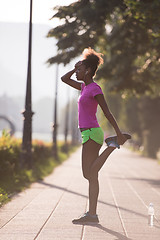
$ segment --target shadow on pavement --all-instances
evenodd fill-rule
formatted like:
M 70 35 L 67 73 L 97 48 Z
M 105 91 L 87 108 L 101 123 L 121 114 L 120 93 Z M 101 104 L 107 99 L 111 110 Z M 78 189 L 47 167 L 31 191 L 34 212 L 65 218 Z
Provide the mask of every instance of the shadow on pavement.
M 125 177 L 125 180 L 138 181 L 146 182 L 153 186 L 157 186 L 160 187 L 160 179 L 156 180 L 147 178 L 132 178 L 134 177 L 129 178 Z M 124 180 L 124 178 L 118 177 L 110 177 L 113 179 Z
M 75 192 L 66 188 L 61 187 L 53 184 L 48 183 L 44 183 L 46 182 L 40 180 L 40 181 L 37 182 L 43 185 L 47 186 L 51 188 L 54 188 L 59 189 L 66 192 L 80 196 L 86 198 L 87 198 L 89 197 L 85 195 L 77 192 Z M 134 211 L 129 209 L 128 209 L 118 206 L 119 209 L 125 211 L 129 212 L 142 217 L 144 218 L 148 218 L 148 216 Z M 98 200 L 98 202 L 109 206 L 114 208 L 118 208 L 114 205 L 109 203 L 103 202 L 105 201 Z
M 115 240 L 134 240 L 132 239 L 127 237 L 120 233 L 105 227 L 100 224 L 94 224 L 88 223 L 84 224 L 83 222 L 83 224 L 81 223 L 75 225 L 90 226 L 91 226 L 99 229 L 105 231 L 103 232 L 109 233 L 109 234 L 117 237 L 117 239 Z
M 112 230 L 105 227 L 100 224 L 97 224 L 97 226 L 94 226 L 112 235 L 117 237 L 117 240 L 132 240 L 132 239 L 125 236 L 118 232 Z

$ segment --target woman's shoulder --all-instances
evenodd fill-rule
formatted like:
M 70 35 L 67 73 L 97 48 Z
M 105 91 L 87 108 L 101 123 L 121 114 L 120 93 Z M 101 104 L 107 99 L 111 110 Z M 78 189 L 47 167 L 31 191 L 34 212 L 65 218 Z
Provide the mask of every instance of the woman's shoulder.
M 92 87 L 95 88 L 100 88 L 101 90 L 101 88 L 98 83 L 94 82 L 93 81 Z
M 99 94 L 103 94 L 103 92 L 100 86 L 95 82 L 93 82 L 92 86 L 92 90 L 91 88 L 93 95 L 94 96 Z

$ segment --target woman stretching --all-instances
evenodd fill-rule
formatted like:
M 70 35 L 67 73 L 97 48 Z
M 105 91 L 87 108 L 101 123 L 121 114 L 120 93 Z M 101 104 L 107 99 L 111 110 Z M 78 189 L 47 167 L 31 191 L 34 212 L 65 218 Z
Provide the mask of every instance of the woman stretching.
M 94 82 L 93 78 L 95 75 L 99 65 L 103 63 L 103 60 L 100 53 L 95 52 L 93 49 L 89 48 L 83 51 L 83 60 L 75 64 L 75 68 L 67 73 L 61 78 L 63 82 L 80 91 L 82 91 L 78 102 L 79 124 L 79 128 L 81 132 L 82 138 L 82 169 L 84 178 L 88 179 L 89 185 L 89 208 L 88 212 L 83 215 L 79 218 L 72 221 L 75 224 L 82 223 L 98 223 L 99 221 L 98 217 L 96 213 L 97 204 L 99 189 L 98 173 L 101 168 L 111 153 L 118 147 L 123 144 L 127 139 L 121 132 L 112 114 L 109 110 L 102 91 L 99 85 Z M 117 141 L 111 141 L 108 147 L 99 155 L 99 150 L 103 144 L 104 138 L 104 134 L 98 123 L 96 116 L 97 108 L 98 104 L 99 104 L 105 116 L 113 127 L 116 133 L 117 137 Z M 71 77 L 76 72 L 76 77 L 78 81 L 72 80 Z M 79 80 L 84 82 L 82 83 L 78 82 Z

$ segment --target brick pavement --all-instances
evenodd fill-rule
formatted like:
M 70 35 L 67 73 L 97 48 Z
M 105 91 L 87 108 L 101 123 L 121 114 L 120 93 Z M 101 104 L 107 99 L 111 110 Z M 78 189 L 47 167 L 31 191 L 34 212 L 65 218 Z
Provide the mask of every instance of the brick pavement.
M 57 167 L 51 175 L 47 177 L 43 181 L 32 184 L 30 188 L 17 195 L 7 204 L 0 209 L 0 240 L 31 240 L 35 239 L 40 240 L 82 240 L 160 240 L 160 166 L 153 160 L 140 157 L 126 149 L 122 148 L 121 150 L 115 150 L 100 172 L 100 192 L 98 204 L 98 212 L 100 223 L 94 226 L 90 225 L 73 225 L 71 220 L 85 212 L 88 206 L 88 183 L 82 176 L 80 159 L 81 149 L 79 149 L 65 162 L 61 166 Z M 147 208 L 150 202 L 154 202 L 155 214 L 154 227 L 149 227 L 147 223 Z

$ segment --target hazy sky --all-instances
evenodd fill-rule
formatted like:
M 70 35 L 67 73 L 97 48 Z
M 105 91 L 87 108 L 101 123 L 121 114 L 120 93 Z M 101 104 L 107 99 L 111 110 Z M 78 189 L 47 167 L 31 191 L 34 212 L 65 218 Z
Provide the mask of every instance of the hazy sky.
M 24 106 L 26 87 L 27 73 L 28 51 L 29 13 L 30 15 L 30 0 L 0 0 L 0 78 L 0 96 L 6 96 L 11 99 L 17 97 L 21 99 L 21 105 Z M 58 5 L 68 5 L 77 0 L 33 0 L 33 8 L 32 17 L 33 21 L 32 50 L 32 97 L 33 101 L 32 108 L 36 113 L 33 118 L 33 131 L 35 126 L 38 126 L 40 120 L 42 120 L 40 114 L 36 109 L 36 105 L 39 101 L 43 103 L 46 102 L 44 98 L 54 99 L 55 87 L 56 63 L 49 68 L 46 63 L 47 59 L 55 55 L 56 55 L 56 40 L 52 38 L 46 38 L 48 31 L 61 23 L 57 19 L 49 20 L 54 14 L 53 8 Z M 64 84 L 60 79 L 62 75 L 72 68 L 75 63 L 76 59 L 65 67 L 61 64 L 59 67 L 58 98 L 58 102 L 59 110 L 67 104 L 68 100 L 68 94 L 70 91 L 70 100 L 73 96 L 77 97 L 77 91 Z M 50 131 L 53 114 L 53 102 L 45 108 L 49 111 L 46 112 L 51 114 L 47 116 L 44 109 L 44 116 L 47 117 L 49 131 Z M 17 114 L 22 122 L 22 117 L 19 111 Z
M 29 15 L 30 1 L 28 0 L 0 0 L 0 21 L 11 22 L 28 22 L 29 20 Z M 33 0 L 33 22 L 35 23 L 52 24 L 53 27 L 53 22 L 49 21 L 49 20 L 53 15 L 53 7 L 57 5 L 68 5 L 71 3 L 77 1 L 75 0 Z M 59 20 L 54 20 L 57 25 L 58 21 Z
M 9 96 L 25 96 L 26 81 L 27 75 L 28 42 L 28 26 L 29 18 L 30 0 L 0 0 L 0 30 L 1 34 L 0 41 L 0 81 L 0 96 L 6 94 Z M 33 23 L 40 24 L 35 29 L 33 25 L 32 71 L 32 96 L 33 100 L 37 100 L 43 97 L 53 97 L 55 70 L 55 64 L 49 68 L 48 68 L 46 63 L 47 59 L 55 55 L 56 55 L 56 41 L 52 38 L 45 38 L 49 30 L 56 25 L 60 24 L 57 19 L 49 20 L 54 14 L 53 8 L 58 5 L 69 5 L 76 0 L 33 0 L 33 14 L 32 12 Z M 70 69 L 74 63 L 70 65 L 64 66 L 60 64 L 59 73 L 60 76 Z M 67 95 L 68 87 L 59 81 L 61 92 L 58 94 Z M 7 23 L 19 23 L 17 24 L 10 25 Z M 72 90 L 70 94 L 74 94 Z M 20 23 L 27 23 L 24 25 Z

